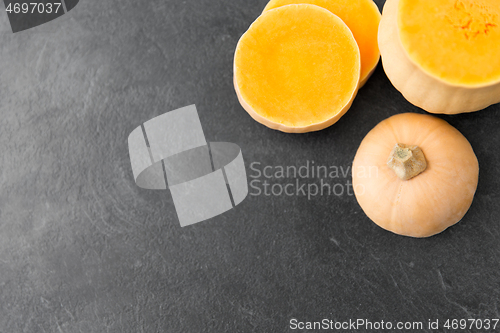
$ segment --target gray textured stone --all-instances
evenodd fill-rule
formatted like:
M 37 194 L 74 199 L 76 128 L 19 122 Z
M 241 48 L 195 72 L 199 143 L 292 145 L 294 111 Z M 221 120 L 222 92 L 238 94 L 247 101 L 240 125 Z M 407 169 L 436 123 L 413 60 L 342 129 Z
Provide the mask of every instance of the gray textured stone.
M 183 106 L 196 104 L 207 140 L 237 143 L 242 149 L 249 179 L 257 174 L 249 165 L 304 165 L 308 160 L 320 165 L 350 166 L 362 137 L 381 120 L 399 112 L 423 112 L 405 101 L 389 82 L 380 66 L 358 96 L 351 109 L 335 126 L 316 133 L 292 135 L 270 130 L 252 120 L 238 103 L 232 84 L 232 59 L 238 39 L 265 6 L 266 1 L 187 0 L 183 1 L 82 0 L 54 33 L 0 34 L 0 251 L 0 333 L 35 332 L 285 332 L 292 317 L 304 320 L 364 318 L 387 321 L 499 317 L 500 281 L 500 249 L 498 151 L 500 106 L 496 105 L 478 113 L 443 117 L 471 140 L 481 167 L 479 187 L 472 206 L 462 222 L 437 236 L 420 240 L 396 236 L 377 227 L 365 216 L 353 196 L 279 196 L 251 195 L 235 209 L 200 224 L 180 228 L 170 192 L 143 190 L 134 184 L 126 142 L 130 132 L 148 119 Z M 339 183 L 350 179 L 341 177 Z

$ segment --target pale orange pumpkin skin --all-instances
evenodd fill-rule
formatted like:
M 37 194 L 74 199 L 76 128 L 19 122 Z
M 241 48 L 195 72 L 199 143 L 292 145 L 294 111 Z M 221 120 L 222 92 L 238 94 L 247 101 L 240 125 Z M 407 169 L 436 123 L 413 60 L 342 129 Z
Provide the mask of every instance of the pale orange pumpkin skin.
M 353 187 L 358 203 L 369 218 L 379 226 L 397 234 L 414 237 L 428 237 L 441 232 L 461 220 L 471 205 L 478 183 L 479 167 L 477 159 L 469 142 L 460 132 L 443 120 L 429 115 L 407 113 L 393 116 L 383 121 L 370 131 L 363 140 L 356 154 L 352 167 Z M 421 148 L 427 161 L 427 169 L 410 180 L 401 180 L 386 163 L 392 149 L 396 143 L 416 145 Z
M 428 74 L 417 64 L 410 60 L 406 51 L 402 46 L 397 25 L 399 0 L 387 0 L 384 6 L 378 33 L 378 41 L 384 70 L 395 88 L 400 91 L 409 102 L 431 113 L 446 114 L 455 114 L 478 111 L 500 102 L 500 83 L 492 84 L 485 86 L 459 86 L 445 82 Z

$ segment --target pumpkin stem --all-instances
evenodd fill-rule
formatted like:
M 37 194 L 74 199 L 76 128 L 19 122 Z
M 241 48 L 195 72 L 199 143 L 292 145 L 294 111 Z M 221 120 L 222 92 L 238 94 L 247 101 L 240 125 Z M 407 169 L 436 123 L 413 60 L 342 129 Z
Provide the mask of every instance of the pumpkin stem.
M 425 157 L 421 148 L 415 145 L 409 145 L 397 143 L 392 150 L 389 157 L 387 161 L 387 165 L 394 171 L 399 178 L 404 180 L 408 180 L 416 176 L 425 170 L 427 166 L 427 163 Z

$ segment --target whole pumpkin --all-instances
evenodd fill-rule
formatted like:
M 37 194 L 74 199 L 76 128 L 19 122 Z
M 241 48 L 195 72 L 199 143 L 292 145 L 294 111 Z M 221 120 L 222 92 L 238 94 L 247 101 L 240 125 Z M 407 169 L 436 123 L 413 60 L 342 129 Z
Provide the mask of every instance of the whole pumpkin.
M 432 116 L 412 113 L 406 113 L 393 116 L 381 122 L 366 135 L 361 144 L 354 159 L 352 171 L 354 193 L 362 209 L 371 220 L 381 227 L 397 234 L 414 237 L 427 237 L 439 233 L 461 220 L 471 205 L 478 183 L 479 167 L 477 159 L 469 142 L 460 132 L 443 120 Z

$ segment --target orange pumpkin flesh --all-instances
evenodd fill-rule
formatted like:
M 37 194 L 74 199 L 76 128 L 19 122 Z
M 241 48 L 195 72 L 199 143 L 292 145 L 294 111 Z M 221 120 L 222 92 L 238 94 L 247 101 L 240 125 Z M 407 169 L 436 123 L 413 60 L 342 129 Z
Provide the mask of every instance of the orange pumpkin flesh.
M 284 6 L 264 12 L 240 39 L 236 49 L 234 63 L 234 85 L 240 102 L 246 111 L 257 121 L 271 128 L 287 132 L 304 132 L 320 130 L 333 124 L 348 110 L 357 92 L 360 76 L 360 56 L 359 49 L 351 32 L 341 19 L 327 10 L 314 5 L 301 4 Z
M 358 202 L 367 216 L 379 226 L 394 233 L 414 237 L 427 237 L 441 232 L 462 219 L 471 205 L 478 182 L 479 167 L 477 159 L 468 141 L 460 132 L 443 120 L 427 115 L 406 113 L 393 116 L 383 121 L 370 131 L 361 143 L 354 160 L 352 170 L 354 191 Z M 392 150 L 397 143 L 417 146 L 421 148 L 427 163 L 425 170 L 408 180 L 401 180 L 387 164 Z
M 454 8 L 455 4 L 461 8 L 460 3 L 470 5 L 479 4 L 481 1 L 461 1 L 447 0 L 448 10 L 442 11 L 441 7 L 433 8 L 446 0 L 432 1 L 410 0 L 386 0 L 378 32 L 378 40 L 384 69 L 391 82 L 409 102 L 431 113 L 454 114 L 477 111 L 500 102 L 500 81 L 496 81 L 500 70 L 500 41 L 491 30 L 500 30 L 500 26 L 494 28 L 490 27 L 488 33 L 474 37 L 479 18 L 471 7 L 464 13 L 472 15 L 468 26 L 469 18 L 463 22 L 462 10 Z M 468 53 L 467 57 L 462 57 L 463 52 Z M 499 11 L 500 6 L 493 10 Z M 464 23 L 462 30 L 460 22 Z M 441 28 L 434 28 L 437 24 Z M 427 10 L 431 6 L 432 10 Z
M 400 0 L 397 20 L 401 42 L 410 59 L 428 74 L 451 84 L 462 86 L 484 86 L 500 82 L 500 1 L 494 0 Z
M 360 87 L 364 85 L 374 71 L 378 63 L 380 56 L 377 40 L 377 34 L 381 16 L 379 9 L 372 0 L 271 0 L 264 9 L 264 12 L 286 5 L 295 4 L 310 4 L 319 6 L 328 10 L 342 19 L 352 32 L 360 50 L 361 59 Z

